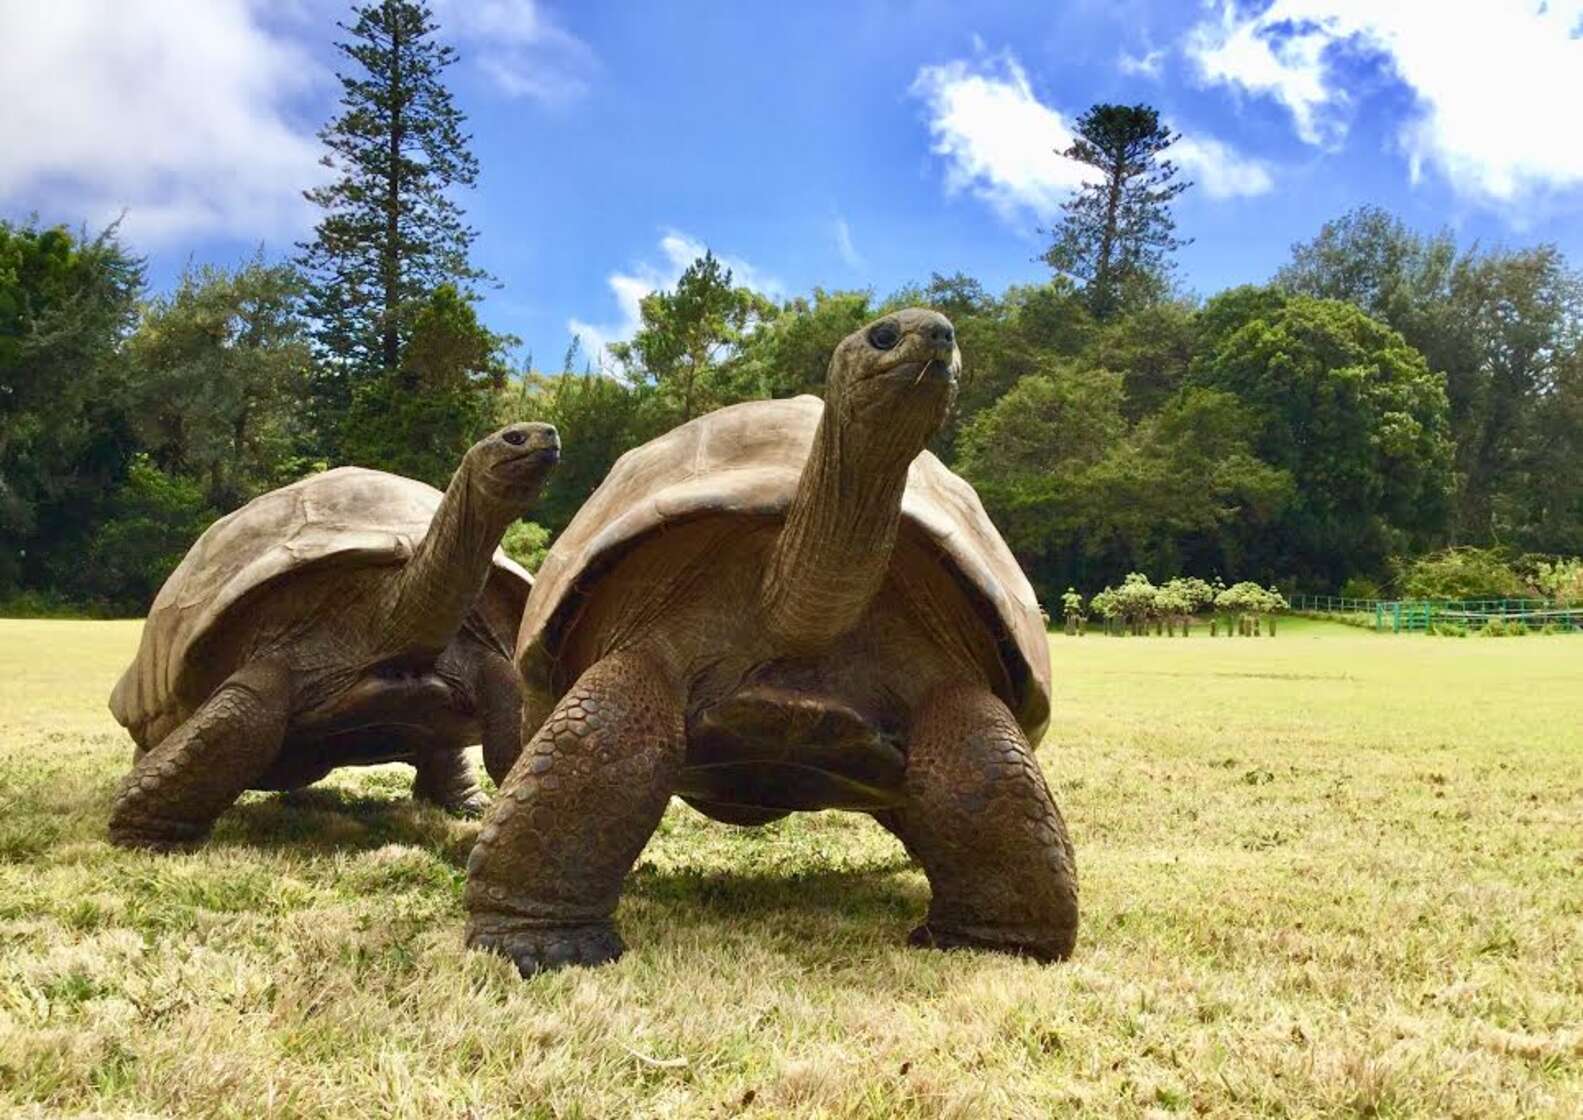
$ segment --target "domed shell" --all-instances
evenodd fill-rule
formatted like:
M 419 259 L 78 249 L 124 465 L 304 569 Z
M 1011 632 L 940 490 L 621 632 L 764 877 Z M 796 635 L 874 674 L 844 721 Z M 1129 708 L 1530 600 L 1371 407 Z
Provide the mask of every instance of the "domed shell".
M 251 592 L 293 573 L 328 567 L 398 565 L 409 559 L 426 532 L 444 494 L 423 482 L 380 471 L 355 467 L 342 467 L 316 474 L 260 496 L 210 525 L 161 587 L 145 621 L 137 655 L 116 686 L 110 700 L 111 711 L 122 726 L 137 727 L 169 708 L 180 694 L 191 654 L 201 639 Z M 497 549 L 490 586 L 499 585 L 521 605 L 533 583 L 528 573 Z
M 790 399 L 747 402 L 706 414 L 622 456 L 557 540 L 540 569 L 518 634 L 516 660 L 524 678 L 527 703 L 546 709 L 556 698 L 554 672 L 559 634 L 565 618 L 602 569 L 641 538 L 667 525 L 702 515 L 785 516 L 824 409 L 819 397 L 802 396 Z M 1045 627 L 1031 586 L 970 485 L 925 451 L 911 463 L 902 506 L 902 518 L 923 532 L 984 602 L 999 631 L 995 636 L 1014 694 L 1003 697 L 1034 744 L 1048 722 L 1051 671 Z

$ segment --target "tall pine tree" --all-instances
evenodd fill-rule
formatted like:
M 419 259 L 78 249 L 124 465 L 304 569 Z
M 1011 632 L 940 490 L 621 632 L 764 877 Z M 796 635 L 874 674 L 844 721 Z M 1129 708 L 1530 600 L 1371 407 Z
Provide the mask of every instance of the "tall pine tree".
M 1076 120 L 1076 140 L 1061 155 L 1098 169 L 1102 178 L 1084 185 L 1062 208 L 1065 213 L 1043 258 L 1055 271 L 1083 280 L 1089 311 L 1104 322 L 1124 307 L 1130 293 L 1159 288 L 1169 267 L 1168 254 L 1190 242 L 1174 237 L 1175 223 L 1170 211 L 1171 202 L 1192 184 L 1173 181 L 1178 168 L 1160 155 L 1180 137 L 1160 122 L 1157 111 L 1145 105 L 1096 104 Z
M 427 4 L 419 0 L 378 0 L 353 6 L 351 23 L 337 23 L 350 39 L 336 44 L 352 72 L 337 74 L 342 85 L 341 112 L 319 134 L 329 150 L 321 162 L 337 174 L 333 181 L 304 193 L 323 213 L 312 241 L 300 245 L 299 264 L 310 279 L 305 307 L 313 323 L 318 360 L 314 384 L 315 426 L 327 452 L 340 442 L 335 431 L 357 388 L 381 377 L 403 378 L 405 350 L 419 309 L 440 284 L 452 283 L 465 293 L 484 274 L 469 263 L 469 251 L 476 236 L 449 192 L 454 186 L 473 187 L 479 169 L 463 127 L 466 120 L 440 78 L 457 53 L 435 37 L 437 27 Z

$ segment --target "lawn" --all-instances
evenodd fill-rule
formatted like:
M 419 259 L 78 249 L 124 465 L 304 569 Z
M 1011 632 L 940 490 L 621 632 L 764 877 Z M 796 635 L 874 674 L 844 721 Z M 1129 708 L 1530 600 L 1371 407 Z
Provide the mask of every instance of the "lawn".
M 992 955 L 909 951 L 901 942 L 926 903 L 925 882 L 886 832 L 854 815 L 809 814 L 758 830 L 731 830 L 675 805 L 631 880 L 619 916 L 631 950 L 617 966 L 520 981 L 505 962 L 461 949 L 463 864 L 477 827 L 411 805 L 400 768 L 342 772 L 305 794 L 247 796 L 200 853 L 165 858 L 112 850 L 103 837 L 109 795 L 131 753 L 104 700 L 136 643 L 137 623 L 0 622 L 0 1112 L 279 1116 L 1316 1116 L 1574 1116 L 1583 1111 L 1583 638 L 1400 638 L 1293 620 L 1274 638 L 1054 638 L 1057 717 L 1041 755 L 1077 844 L 1085 920 L 1074 960 L 1049 967 Z

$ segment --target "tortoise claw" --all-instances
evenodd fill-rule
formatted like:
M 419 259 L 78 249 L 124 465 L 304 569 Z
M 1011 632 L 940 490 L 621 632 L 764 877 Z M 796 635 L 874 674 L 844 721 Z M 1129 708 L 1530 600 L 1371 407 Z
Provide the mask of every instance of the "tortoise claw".
M 564 926 L 540 926 L 516 930 L 475 934 L 469 940 L 469 947 L 499 954 L 510 959 L 524 979 L 569 966 L 595 966 L 616 961 L 623 954 L 625 946 L 611 922 Z
M 1072 936 L 1040 937 L 1030 933 L 1010 930 L 960 929 L 925 923 L 912 930 L 907 941 L 914 947 L 944 950 L 977 949 L 1027 957 L 1045 963 L 1068 959 L 1074 945 Z
M 491 800 L 481 791 L 475 790 L 470 795 L 439 806 L 443 811 L 454 817 L 471 820 L 482 818 L 489 806 Z

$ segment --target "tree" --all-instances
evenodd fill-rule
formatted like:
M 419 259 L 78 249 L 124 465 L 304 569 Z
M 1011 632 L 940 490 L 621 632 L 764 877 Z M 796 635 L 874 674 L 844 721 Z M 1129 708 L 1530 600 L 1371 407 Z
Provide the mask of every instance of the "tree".
M 1196 348 L 1196 325 L 1194 308 L 1185 301 L 1169 300 L 1141 307 L 1114 318 L 1097 331 L 1083 353 L 1083 361 L 1096 367 L 1114 371 L 1122 375 L 1125 393 L 1123 412 L 1132 423 L 1158 411 L 1183 383 Z
M 501 424 L 524 419 L 540 420 L 554 424 L 562 440 L 562 458 L 550 476 L 534 512 L 534 519 L 553 532 L 562 531 L 601 482 L 619 456 L 666 429 L 655 401 L 656 390 L 649 384 L 630 384 L 596 371 L 575 372 L 580 346 L 575 339 L 566 352 L 559 375 L 531 374 L 498 396 L 496 422 Z
M 399 366 L 357 386 L 341 426 L 344 452 L 350 461 L 423 480 L 443 488 L 468 447 L 485 433 L 494 420 L 496 395 L 505 387 L 508 375 L 503 352 L 515 340 L 495 334 L 481 324 L 473 306 L 453 284 L 440 283 L 411 314 L 411 329 Z
M 1143 420 L 1085 478 L 1084 545 L 1091 555 L 1107 560 L 1110 571 L 1133 565 L 1165 573 L 1243 570 L 1259 560 L 1258 549 L 1292 501 L 1294 488 L 1291 473 L 1258 457 L 1253 446 L 1257 428 L 1251 410 L 1230 393 L 1190 386 L 1168 400 L 1159 412 Z
M 1313 241 L 1293 247 L 1292 261 L 1277 273 L 1276 282 L 1288 291 L 1349 301 L 1397 330 L 1424 355 L 1431 369 L 1445 375 L 1456 454 L 1457 484 L 1451 526 L 1454 539 L 1485 545 L 1505 541 L 1531 548 L 1562 550 L 1577 548 L 1582 526 L 1553 501 L 1558 489 L 1545 481 L 1583 458 L 1583 433 L 1567 424 L 1564 386 L 1583 337 L 1583 283 L 1552 244 L 1525 249 L 1459 252 L 1449 232 L 1422 237 L 1381 209 L 1364 206 L 1326 224 Z
M 352 24 L 337 23 L 350 37 L 336 47 L 354 69 L 340 75 L 342 112 L 319 133 L 329 150 L 322 162 L 337 175 L 333 181 L 304 193 L 323 212 L 312 241 L 301 245 L 300 264 L 311 280 L 306 299 L 320 362 L 315 392 L 320 430 L 329 432 L 358 386 L 401 367 L 417 309 L 438 285 L 449 282 L 465 293 L 483 274 L 468 262 L 476 231 L 467 226 L 452 191 L 475 184 L 478 167 L 463 129 L 465 118 L 441 80 L 442 72 L 456 60 L 456 51 L 434 39 L 437 28 L 427 5 L 419 0 L 376 0 L 354 6 Z
M 58 587 L 80 563 L 85 542 L 104 513 L 110 494 L 126 475 L 134 445 L 122 408 L 126 374 L 122 340 L 132 323 L 143 280 L 143 264 L 120 245 L 114 225 L 92 238 L 63 229 L 0 222 L 0 593 Z
M 684 422 L 727 403 L 756 395 L 753 386 L 733 377 L 742 367 L 729 364 L 752 329 L 775 314 L 774 304 L 748 288 L 732 286 L 732 272 L 708 251 L 685 270 L 673 291 L 654 291 L 640 302 L 641 326 L 630 342 L 611 344 L 610 351 L 631 378 L 648 380 L 657 387 L 661 402 L 676 422 Z
M 805 393 L 822 395 L 830 359 L 838 343 L 875 317 L 870 293 L 863 291 L 827 291 L 816 287 L 811 298 L 800 297 L 787 301 L 773 318 L 768 319 L 740 343 L 739 381 L 754 385 L 764 396 L 780 398 Z
M 1172 201 L 1192 184 L 1186 181 L 1173 182 L 1178 168 L 1162 155 L 1180 136 L 1161 123 L 1157 111 L 1145 105 L 1096 104 L 1077 119 L 1075 141 L 1060 155 L 1097 169 L 1099 180 L 1087 182 L 1062 206 L 1064 215 L 1043 258 L 1054 270 L 1085 280 L 1088 307 L 1098 320 L 1108 320 L 1132 300 L 1158 291 L 1169 268 L 1169 254 L 1188 243 L 1174 235 L 1175 223 L 1170 210 Z
M 167 474 L 197 479 L 204 503 L 226 512 L 266 489 L 287 482 L 302 464 L 294 455 L 302 437 L 298 414 L 309 368 L 305 327 L 295 312 L 302 280 L 289 265 L 266 265 L 259 256 L 236 270 L 208 266 L 184 273 L 173 293 L 146 302 L 127 348 L 130 367 L 127 401 L 132 428 L 154 467 Z
M 1222 337 L 1218 345 L 1196 357 L 1188 383 L 1235 394 L 1249 409 L 1258 457 L 1291 473 L 1297 495 L 1282 517 L 1281 529 L 1258 559 L 1267 568 L 1312 584 L 1335 587 L 1355 572 L 1381 571 L 1388 555 L 1431 545 L 1445 529 L 1451 483 L 1451 444 L 1444 381 L 1400 335 L 1349 304 L 1301 296 L 1251 300 L 1239 295 L 1244 304 L 1273 307 Z

